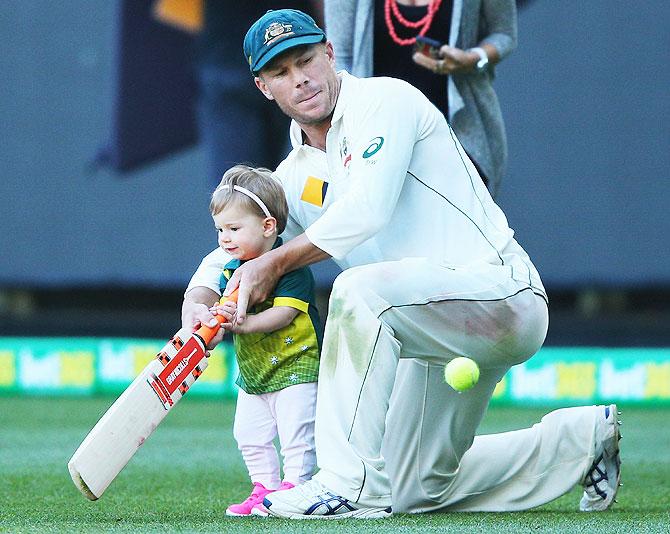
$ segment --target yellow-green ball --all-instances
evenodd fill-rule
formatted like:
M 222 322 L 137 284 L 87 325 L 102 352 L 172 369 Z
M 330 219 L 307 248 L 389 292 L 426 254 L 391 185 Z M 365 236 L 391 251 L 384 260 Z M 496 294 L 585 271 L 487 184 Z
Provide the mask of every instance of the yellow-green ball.
M 444 373 L 446 383 L 450 385 L 453 389 L 459 392 L 465 391 L 473 387 L 478 381 L 480 372 L 477 363 L 471 359 L 466 357 L 457 357 L 450 361 L 445 367 Z

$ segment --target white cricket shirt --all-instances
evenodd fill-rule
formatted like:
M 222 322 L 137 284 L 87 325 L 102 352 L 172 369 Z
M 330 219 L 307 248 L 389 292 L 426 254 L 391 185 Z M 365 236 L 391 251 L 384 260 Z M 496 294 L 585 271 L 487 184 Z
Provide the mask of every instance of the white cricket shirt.
M 289 206 L 290 219 L 283 237 L 287 240 L 304 231 L 312 243 L 332 256 L 341 268 L 411 257 L 424 257 L 438 264 L 461 266 L 480 262 L 508 266 L 512 277 L 527 284 L 546 298 L 539 275 L 525 252 L 517 243 L 502 211 L 494 202 L 444 117 L 421 92 L 406 82 L 391 78 L 357 78 L 341 71 L 341 88 L 326 141 L 326 152 L 302 144 L 301 130 L 294 121 L 290 127 L 294 149 L 274 174 L 284 185 Z M 206 257 L 188 286 L 207 286 L 218 292 L 218 276 L 228 257 L 219 249 Z

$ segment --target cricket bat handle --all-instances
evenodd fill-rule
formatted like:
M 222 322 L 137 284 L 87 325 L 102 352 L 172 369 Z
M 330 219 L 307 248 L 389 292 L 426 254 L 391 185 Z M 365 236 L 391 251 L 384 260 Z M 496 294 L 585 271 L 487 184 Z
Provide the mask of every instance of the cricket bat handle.
M 215 316 L 219 324 L 215 326 L 211 327 L 204 325 L 199 328 L 195 333 L 199 337 L 203 340 L 206 347 L 215 336 L 220 329 L 220 325 L 226 322 L 226 319 L 220 315 Z M 238 293 L 238 288 L 222 301 L 225 302 L 231 300 L 237 303 Z

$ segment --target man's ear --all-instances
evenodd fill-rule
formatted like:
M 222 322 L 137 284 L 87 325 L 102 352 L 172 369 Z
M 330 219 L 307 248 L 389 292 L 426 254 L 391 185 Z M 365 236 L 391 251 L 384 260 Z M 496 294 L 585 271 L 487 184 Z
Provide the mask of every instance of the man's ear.
M 271 93 L 267 85 L 263 80 L 261 77 L 258 76 L 254 78 L 254 79 L 256 86 L 263 94 L 268 100 L 274 100 L 274 98 Z
M 335 62 L 335 52 L 331 41 L 327 41 L 325 44 L 325 52 L 329 59 L 329 61 L 334 68 Z
M 276 234 L 277 226 L 277 220 L 273 217 L 266 217 L 263 222 L 263 235 L 266 237 L 270 237 L 271 235 Z

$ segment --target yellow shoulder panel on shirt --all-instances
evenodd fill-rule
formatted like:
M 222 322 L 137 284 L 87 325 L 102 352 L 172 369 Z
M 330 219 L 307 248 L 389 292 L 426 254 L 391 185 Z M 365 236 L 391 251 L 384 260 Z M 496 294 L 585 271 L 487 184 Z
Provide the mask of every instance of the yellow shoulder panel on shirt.
M 322 208 L 328 184 L 323 180 L 313 176 L 307 176 L 301 197 L 301 200 L 310 203 Z
M 289 297 L 275 297 L 273 303 L 273 307 L 280 306 L 285 306 L 294 308 L 304 313 L 308 313 L 309 303 L 295 298 Z

